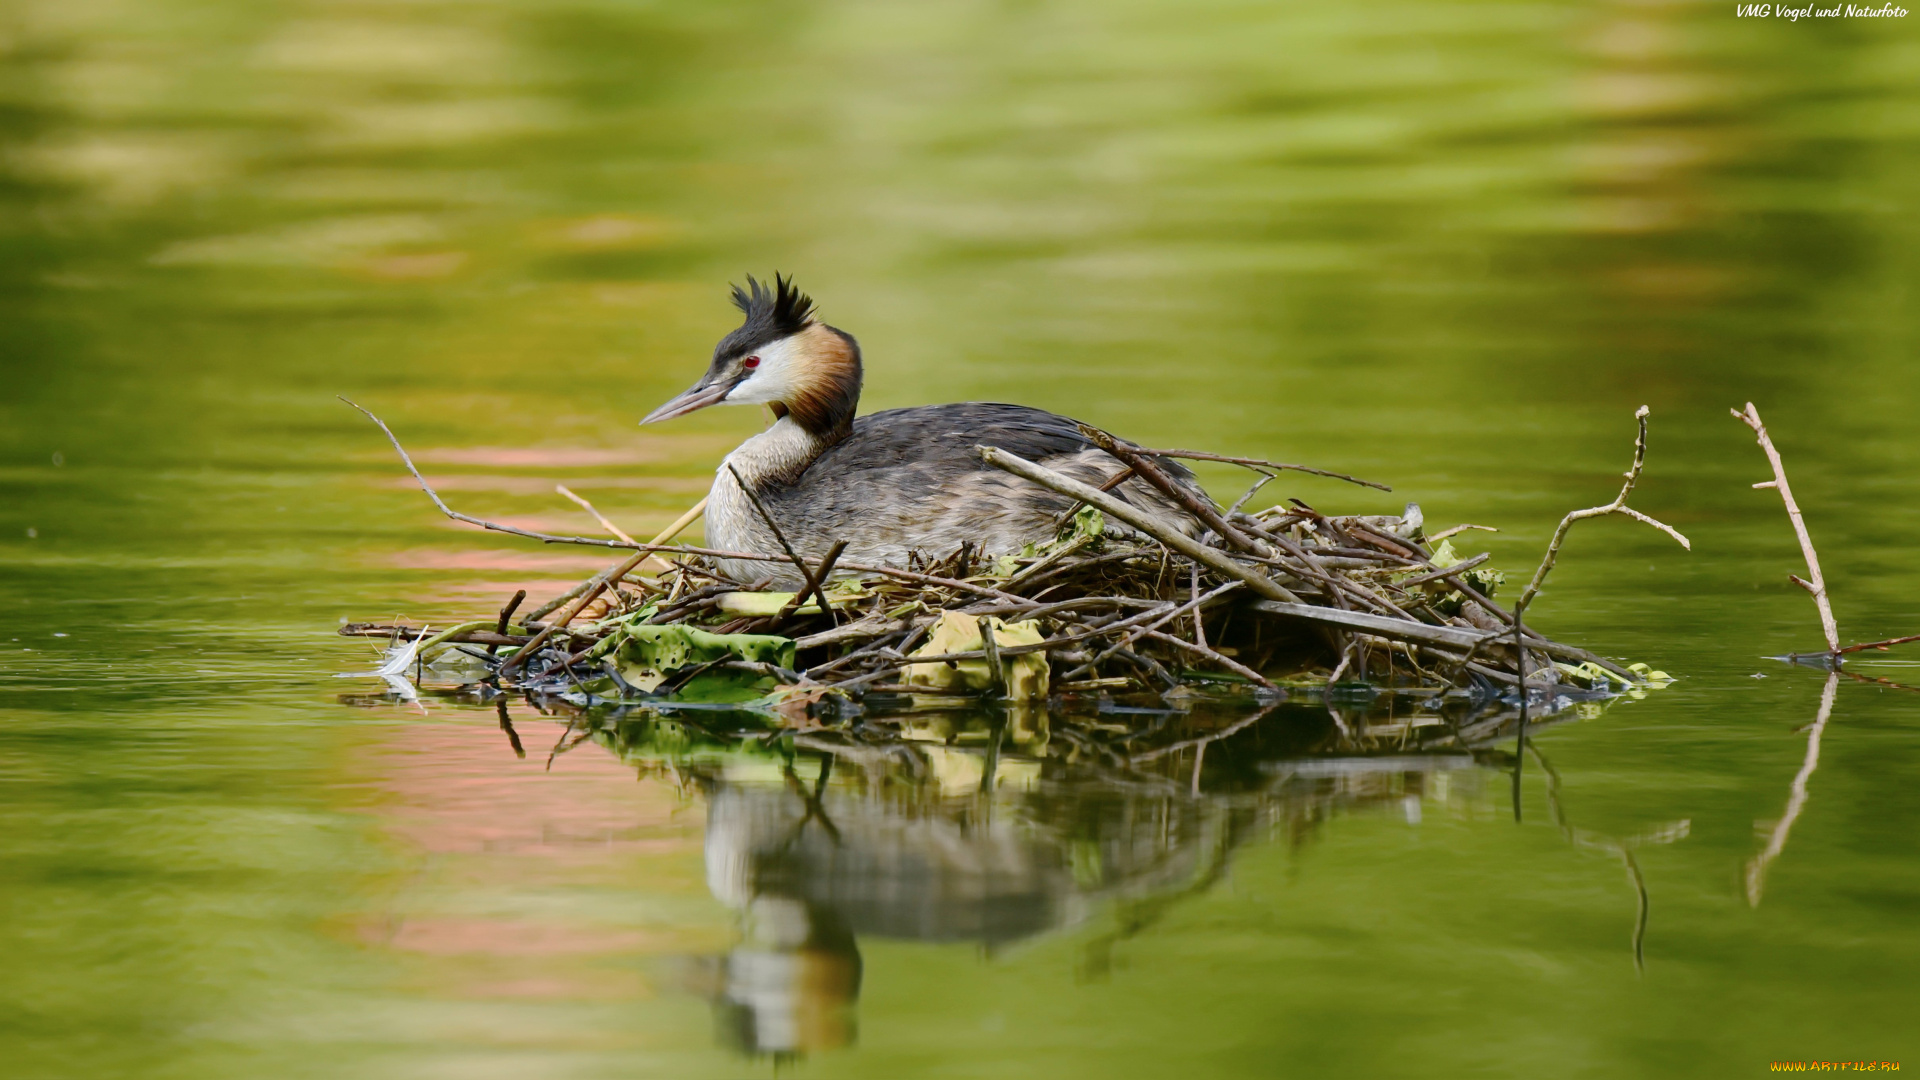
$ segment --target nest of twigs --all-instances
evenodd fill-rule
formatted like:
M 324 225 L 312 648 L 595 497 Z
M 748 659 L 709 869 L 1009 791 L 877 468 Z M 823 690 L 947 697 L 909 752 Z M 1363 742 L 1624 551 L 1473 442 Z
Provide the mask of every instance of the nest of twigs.
M 1077 500 L 1055 538 L 1017 554 L 992 556 L 964 548 L 903 568 L 841 562 L 842 543 L 820 558 L 716 551 L 659 541 L 648 544 L 532 534 L 458 515 L 427 490 L 450 517 L 543 540 L 631 548 L 629 558 L 522 614 L 523 592 L 493 617 L 443 629 L 356 623 L 340 633 L 391 639 L 386 675 L 435 673 L 467 682 L 592 705 L 728 704 L 763 708 L 780 723 L 820 726 L 878 696 L 1036 701 L 1066 696 L 1190 695 L 1202 687 L 1274 702 L 1290 692 L 1409 695 L 1425 701 L 1560 701 L 1606 695 L 1663 676 L 1539 636 L 1492 597 L 1503 578 L 1481 555 L 1461 559 L 1449 539 L 1469 525 L 1429 533 L 1416 503 L 1400 516 L 1328 515 L 1295 500 L 1248 514 L 1241 509 L 1260 487 L 1293 465 L 1180 451 L 1145 450 L 1087 431 L 1115 460 L 1113 486 L 1135 476 L 1181 502 L 1207 529 L 1191 539 L 1112 496 L 990 446 L 979 449 L 985 462 Z M 1258 475 L 1247 495 L 1226 509 L 1197 501 L 1173 483 L 1156 463 L 1170 456 L 1233 462 Z M 769 582 L 732 579 L 717 568 L 721 558 L 796 566 L 806 584 L 795 593 L 767 591 Z M 1570 522 L 1593 511 L 1569 515 L 1519 606 L 1532 598 Z M 1644 454 L 1645 411 L 1632 474 L 1610 512 L 1622 513 Z

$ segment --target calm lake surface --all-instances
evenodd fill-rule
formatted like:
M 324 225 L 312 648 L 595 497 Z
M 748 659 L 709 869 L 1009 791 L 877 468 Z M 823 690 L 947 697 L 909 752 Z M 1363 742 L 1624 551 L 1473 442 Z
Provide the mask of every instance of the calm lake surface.
M 1786 457 L 1850 642 L 1920 632 L 1920 217 L 1920 19 L 1736 20 L 1730 3 L 1264 3 L 1047 0 L 971 4 L 18 0 L 0 20 L 0 1058 L 16 1077 L 1217 1076 L 1749 1076 L 1776 1059 L 1920 1061 L 1920 692 L 1920 651 L 1854 662 L 1818 726 L 1825 676 L 1762 657 L 1821 643 L 1813 606 L 1785 575 L 1805 571 L 1758 447 L 1726 409 L 1756 401 Z M 474 618 L 523 585 L 547 596 L 606 560 L 483 534 L 439 518 L 342 393 L 384 415 L 458 509 L 530 528 L 592 532 L 560 482 L 643 536 L 699 498 L 720 455 L 761 422 L 733 409 L 639 430 L 634 421 L 692 380 L 735 319 L 724 283 L 789 270 L 867 350 L 867 408 L 978 398 L 1030 402 L 1141 440 L 1305 462 L 1391 482 L 1394 495 L 1291 476 L 1268 491 L 1337 512 L 1392 512 L 1417 499 L 1431 522 L 1498 526 L 1463 543 L 1521 579 L 1563 512 L 1613 497 L 1640 404 L 1652 406 L 1650 463 L 1634 504 L 1689 534 L 1693 552 L 1622 518 L 1580 525 L 1531 619 L 1550 635 L 1673 672 L 1674 686 L 1538 732 L 1517 795 L 1501 758 L 1329 763 L 1298 758 L 1314 709 L 1282 711 L 1196 769 L 1190 755 L 1135 789 L 1010 763 L 990 796 L 965 741 L 917 774 L 879 763 L 821 778 L 817 756 L 674 758 L 605 734 L 547 762 L 568 721 L 512 704 L 517 756 L 493 704 L 383 696 L 369 644 L 334 636 L 340 621 Z

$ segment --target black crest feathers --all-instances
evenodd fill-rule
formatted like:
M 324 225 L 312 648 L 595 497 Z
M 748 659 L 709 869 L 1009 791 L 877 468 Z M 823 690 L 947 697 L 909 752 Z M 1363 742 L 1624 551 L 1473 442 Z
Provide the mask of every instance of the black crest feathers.
M 793 285 L 791 280 L 776 273 L 773 288 L 769 289 L 751 276 L 747 277 L 747 289 L 736 285 L 732 289 L 732 300 L 745 316 L 744 324 L 721 343 L 721 351 L 752 349 L 799 332 L 813 322 L 813 302 Z

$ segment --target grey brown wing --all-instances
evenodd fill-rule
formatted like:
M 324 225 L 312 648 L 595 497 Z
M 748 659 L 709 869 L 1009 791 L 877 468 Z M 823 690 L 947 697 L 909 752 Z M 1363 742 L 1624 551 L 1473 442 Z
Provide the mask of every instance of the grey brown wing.
M 1091 441 L 1080 434 L 1076 420 L 1033 407 L 1001 403 L 971 402 L 888 410 L 857 418 L 850 437 L 824 452 L 810 468 L 835 473 L 853 473 L 877 468 L 894 469 L 907 462 L 922 463 L 930 470 L 947 474 L 992 468 L 978 458 L 976 447 L 987 443 L 1035 462 L 1096 449 Z M 1192 472 L 1175 460 L 1161 459 L 1162 469 L 1177 480 L 1192 483 Z
M 856 522 L 861 544 L 943 553 L 969 541 L 986 550 L 1016 550 L 1025 542 L 1047 539 L 1072 500 L 994 469 L 979 459 L 976 446 L 991 444 L 1097 486 L 1124 468 L 1078 432 L 1076 421 L 1032 407 L 993 403 L 964 403 L 884 411 L 857 419 L 851 436 L 822 453 L 792 486 L 778 495 L 781 516 L 792 520 L 798 533 L 812 536 L 841 534 Z M 1133 479 L 1115 490 L 1119 497 L 1152 510 L 1184 531 L 1192 531 L 1192 520 L 1141 481 Z M 1174 462 L 1164 462 L 1170 475 L 1204 497 L 1188 470 Z

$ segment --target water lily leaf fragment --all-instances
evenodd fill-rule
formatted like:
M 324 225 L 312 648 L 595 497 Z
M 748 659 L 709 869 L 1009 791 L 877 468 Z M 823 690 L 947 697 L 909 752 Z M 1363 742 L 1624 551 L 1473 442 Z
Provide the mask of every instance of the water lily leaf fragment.
M 1083 505 L 1073 516 L 1069 525 L 1055 539 L 1038 543 L 1029 542 L 1017 553 L 1000 556 L 987 571 L 989 576 L 1006 579 L 1014 577 L 1022 572 L 1022 563 L 1026 562 L 1031 566 L 1042 562 L 1053 561 L 1072 553 L 1096 544 L 1104 533 L 1106 522 L 1104 514 L 1096 508 Z
M 741 592 L 724 593 L 715 598 L 718 610 L 729 615 L 770 616 L 778 613 L 797 595 L 792 592 Z M 818 605 L 816 601 L 808 607 L 817 612 Z
M 600 654 L 612 658 L 625 682 L 646 691 L 653 691 L 673 673 L 690 666 L 729 660 L 742 660 L 791 668 L 795 662 L 795 644 L 792 639 L 770 635 L 712 633 L 682 624 L 656 625 L 624 625 L 615 631 Z M 774 687 L 771 679 L 745 672 L 711 672 L 691 682 L 675 696 L 685 700 L 749 701 L 733 694 L 737 690 L 755 690 L 751 697 L 761 696 Z M 713 675 L 727 686 L 698 687 L 703 680 L 712 682 Z M 719 697 L 700 697 L 707 690 L 724 691 Z
M 992 677 L 984 659 L 915 664 L 907 669 L 906 684 L 946 690 L 986 690 L 992 687 Z M 942 613 L 924 644 L 910 655 L 915 657 L 979 651 L 984 647 L 976 617 L 950 611 Z M 1007 678 L 1006 697 L 1014 699 L 1045 698 L 1049 690 L 1049 665 L 1042 651 L 1001 657 Z M 999 647 L 1038 644 L 1044 640 L 1038 623 L 1032 620 L 1008 624 L 997 618 L 990 620 L 994 640 Z
M 1434 610 L 1444 615 L 1457 615 L 1466 598 L 1464 594 L 1453 588 L 1446 580 L 1433 580 L 1416 587 L 1432 598 L 1429 603 Z M 1489 598 L 1494 596 L 1498 588 L 1505 580 L 1505 572 L 1482 566 L 1462 572 L 1459 576 L 1463 581 Z M 1450 539 L 1443 539 L 1434 547 L 1430 562 L 1436 567 L 1444 569 L 1466 561 L 1454 550 Z M 1415 569 L 1394 577 L 1401 578 L 1414 576 L 1422 571 Z
M 1627 665 L 1628 670 L 1638 676 L 1644 682 L 1636 683 L 1592 662 L 1576 664 L 1556 662 L 1555 667 L 1569 682 L 1596 690 L 1605 690 L 1617 683 L 1632 696 L 1639 696 L 1646 689 L 1661 689 L 1675 681 L 1667 673 L 1655 670 L 1643 662 Z
M 1675 681 L 1675 677 L 1663 671 L 1653 669 L 1646 663 L 1633 663 L 1626 666 L 1628 670 L 1639 676 L 1648 683 L 1658 687 L 1663 687 Z
M 1570 682 L 1593 689 L 1605 689 L 1617 682 L 1624 686 L 1629 685 L 1629 681 L 1590 661 L 1577 664 L 1556 662 L 1555 666 Z
M 1070 542 L 1074 540 L 1091 540 L 1103 535 L 1105 527 L 1105 515 L 1098 509 L 1091 506 L 1082 506 L 1073 516 L 1073 529 L 1064 539 Z
M 780 613 L 795 597 L 796 593 L 771 591 L 763 592 L 739 591 L 720 594 L 716 599 L 717 609 L 726 614 L 740 616 L 771 616 Z M 837 581 L 829 584 L 826 590 L 828 603 L 836 609 L 842 609 L 872 594 L 854 582 Z M 794 607 L 795 614 L 819 614 L 819 604 L 817 600 Z

